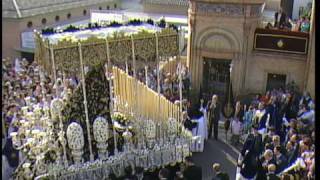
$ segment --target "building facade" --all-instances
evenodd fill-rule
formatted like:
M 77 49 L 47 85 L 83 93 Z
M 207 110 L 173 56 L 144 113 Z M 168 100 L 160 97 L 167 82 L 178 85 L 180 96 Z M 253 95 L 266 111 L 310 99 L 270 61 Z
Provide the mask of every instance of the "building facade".
M 112 9 L 118 9 L 122 6 L 119 0 L 54 0 L 56 1 L 48 0 L 2 0 L 2 7 L 2 57 L 4 58 L 8 57 L 13 58 L 18 57 L 33 53 L 33 49 L 23 46 L 28 42 L 21 42 L 29 40 L 24 38 L 33 38 L 31 37 L 25 37 L 23 32 L 31 32 L 35 29 L 42 29 L 42 28 L 54 26 L 65 23 L 69 23 L 90 18 L 90 9 L 97 9 L 101 10 Z M 32 32 L 28 34 L 31 36 Z
M 214 93 L 223 96 L 228 88 L 228 83 L 231 81 L 234 96 L 238 96 L 259 93 L 263 93 L 274 88 L 284 87 L 289 83 L 293 82 L 298 86 L 299 91 L 308 89 L 314 98 L 314 77 L 312 77 L 314 73 L 314 55 L 312 55 L 314 48 L 314 37 L 312 33 L 306 34 L 302 34 L 297 32 L 267 31 L 258 27 L 261 22 L 265 0 L 190 0 L 188 13 L 189 17 L 189 31 L 187 59 L 191 74 L 191 82 L 193 91 L 197 94 L 202 93 L 209 96 Z M 292 46 L 298 43 L 301 47 Z M 265 47 L 266 44 L 271 47 Z
M 143 10 L 144 12 L 148 12 L 166 14 L 170 14 L 187 15 L 188 9 L 188 0 L 142 0 L 141 2 L 143 6 Z

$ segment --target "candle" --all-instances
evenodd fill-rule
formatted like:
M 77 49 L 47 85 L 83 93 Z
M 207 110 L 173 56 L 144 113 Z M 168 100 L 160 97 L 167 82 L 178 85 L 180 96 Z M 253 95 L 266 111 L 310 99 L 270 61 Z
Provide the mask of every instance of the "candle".
M 148 88 L 148 77 L 147 79 L 148 75 L 148 69 L 146 65 L 145 68 L 145 82 Z

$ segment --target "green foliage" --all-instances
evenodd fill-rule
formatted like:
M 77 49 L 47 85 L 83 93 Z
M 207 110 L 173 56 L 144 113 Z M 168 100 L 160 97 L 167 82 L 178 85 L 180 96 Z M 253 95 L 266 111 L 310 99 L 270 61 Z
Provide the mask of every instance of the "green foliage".
M 114 21 L 112 21 L 112 23 L 111 21 L 109 25 L 106 26 L 111 27 L 118 27 L 122 26 L 122 24 L 118 22 Z
M 149 25 L 154 25 L 154 21 L 150 18 L 148 19 L 147 19 L 146 23 L 151 24 Z
M 139 19 L 131 19 L 130 21 L 129 19 L 128 25 L 141 25 L 142 23 L 143 22 Z
M 162 18 L 158 24 L 159 27 L 164 28 L 166 27 L 166 22 L 164 18 Z
M 74 32 L 80 30 L 80 28 L 72 25 L 70 25 L 65 29 L 64 28 L 63 32 Z
M 44 28 L 46 29 L 42 29 L 42 34 L 54 34 L 55 32 L 53 28 Z

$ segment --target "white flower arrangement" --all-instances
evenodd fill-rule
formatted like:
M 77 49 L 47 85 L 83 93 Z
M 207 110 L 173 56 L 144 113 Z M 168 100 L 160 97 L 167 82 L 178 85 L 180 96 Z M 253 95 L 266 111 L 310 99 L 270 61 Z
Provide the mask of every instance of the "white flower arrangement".
M 69 148 L 73 150 L 79 150 L 83 148 L 84 146 L 84 139 L 83 130 L 81 126 L 77 123 L 74 122 L 70 124 L 67 129 L 67 137 Z
M 113 120 L 117 122 L 122 125 L 126 126 L 130 120 L 123 114 L 119 112 L 114 112 L 112 116 L 111 116 Z
M 105 142 L 107 141 L 109 136 L 108 131 L 108 124 L 105 118 L 101 117 L 97 117 L 99 118 L 96 118 L 93 124 L 93 131 L 94 137 L 97 142 Z

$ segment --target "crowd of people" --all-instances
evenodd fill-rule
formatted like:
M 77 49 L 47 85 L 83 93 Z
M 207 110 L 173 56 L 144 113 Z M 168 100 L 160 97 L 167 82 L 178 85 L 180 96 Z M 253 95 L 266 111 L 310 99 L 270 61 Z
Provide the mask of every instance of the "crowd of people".
M 171 164 L 164 167 L 146 170 L 141 167 L 137 167 L 133 168 L 129 166 L 125 168 L 125 175 L 118 177 L 114 174 L 112 172 L 109 176 L 109 180 L 154 180 L 158 179 L 159 180 L 201 180 L 202 178 L 202 169 L 194 164 L 192 158 L 188 157 L 187 157 L 184 162 L 181 163 Z
M 41 71 L 40 68 L 35 61 L 30 62 L 25 59 L 17 59 L 14 61 L 7 59 L 3 59 L 2 62 L 3 73 L 2 86 L 2 125 L 4 125 L 2 135 L 2 159 L 4 171 L 6 175 L 5 179 L 9 179 L 9 177 L 23 159 L 22 153 L 14 149 L 11 136 L 9 135 L 13 132 L 18 132 L 21 120 L 22 120 L 22 108 L 29 105 L 28 111 L 31 111 L 38 106 L 45 107 L 45 106 L 49 108 L 52 100 L 56 97 L 66 99 L 69 94 L 77 87 L 78 82 L 76 78 L 63 78 L 62 74 L 58 72 L 58 76 L 55 84 L 46 73 Z M 29 106 L 31 104 L 35 106 Z
M 310 29 L 310 16 L 302 15 L 299 19 L 295 20 L 291 20 L 283 11 L 281 8 L 280 11 L 275 13 L 275 18 L 273 26 L 271 22 L 270 22 L 267 24 L 265 28 L 268 29 L 279 29 L 291 31 L 296 31 L 308 33 Z
M 246 136 L 238 163 L 239 175 L 249 179 L 258 178 L 287 179 L 291 177 L 303 177 L 314 178 L 315 170 L 314 143 L 315 139 L 314 124 L 315 118 L 314 103 L 310 95 L 307 91 L 301 97 L 293 89 L 281 89 L 269 91 L 264 95 L 258 95 L 248 104 L 237 101 L 235 105 L 235 112 L 230 124 L 231 138 L 231 144 L 235 145 L 240 144 L 241 137 Z M 28 105 L 32 102 L 38 106 L 50 106 L 51 100 L 57 97 L 64 98 L 72 93 L 79 81 L 75 78 L 66 78 L 59 72 L 55 84 L 46 73 L 42 72 L 36 62 L 29 62 L 25 59 L 17 59 L 13 62 L 7 59 L 3 59 L 3 82 L 2 112 L 5 128 L 2 134 L 3 144 L 3 162 L 7 164 L 5 172 L 10 175 L 22 159 L 21 154 L 13 148 L 10 133 L 18 131 L 21 118 L 21 107 Z M 187 158 L 184 164 L 174 165 L 152 171 L 145 171 L 140 168 L 131 169 L 127 168 L 125 177 L 118 177 L 117 179 L 186 179 L 201 179 L 201 168 L 194 165 L 191 158 Z M 179 99 L 179 87 L 178 70 L 170 73 L 162 71 L 160 81 L 161 93 L 173 102 Z M 212 135 L 212 129 L 214 130 L 213 137 L 218 140 L 218 123 L 220 116 L 221 106 L 216 95 L 204 108 L 202 100 L 201 107 L 208 112 L 209 139 Z M 153 70 L 148 71 L 147 85 L 152 89 L 157 90 L 157 72 Z M 187 68 L 182 70 L 184 98 L 189 88 L 190 78 Z M 222 172 L 219 164 L 214 164 L 213 168 L 217 177 L 223 176 L 226 180 L 228 175 Z M 137 73 L 137 78 L 145 82 L 145 71 L 140 69 Z M 183 121 L 190 131 L 197 125 L 192 121 Z M 185 102 L 184 110 L 188 111 L 188 115 L 193 114 L 191 104 Z
M 300 179 L 305 176 L 310 179 L 314 178 L 315 172 L 315 151 L 314 147 L 315 139 L 314 132 L 315 134 L 314 124 L 315 120 L 314 103 L 308 92 L 306 92 L 299 98 L 295 92 L 280 89 L 278 90 L 269 91 L 263 96 L 257 95 L 249 106 L 248 110 L 239 101 L 237 104 L 239 111 L 235 115 L 234 121 L 240 122 L 241 126 L 236 126 L 236 131 L 235 136 L 248 133 L 242 149 L 238 164 L 241 176 L 250 179 L 266 179 L 267 177 L 273 179 L 286 179 L 291 176 Z
M 315 173 L 315 119 L 314 102 L 309 93 L 305 91 L 301 97 L 293 86 L 289 86 L 284 89 L 280 88 L 267 91 L 265 95 L 256 95 L 251 102 L 246 102 L 237 101 L 235 104 L 234 113 L 231 119 L 230 127 L 225 129 L 231 132 L 231 137 L 227 140 L 232 145 L 240 147 L 241 151 L 238 164 L 237 179 L 286 179 L 290 178 L 300 179 L 303 177 L 310 179 L 314 179 Z M 216 94 L 212 98 L 205 107 L 208 119 L 208 139 L 213 138 L 218 141 L 218 123 L 222 119 L 221 112 L 223 108 Z M 197 112 L 193 110 L 192 115 L 186 114 L 183 121 L 186 128 L 191 131 L 198 126 L 198 123 L 189 118 Z M 188 111 L 192 110 L 189 105 Z M 203 102 L 200 107 L 203 108 Z M 240 142 L 241 138 L 244 142 Z M 201 115 L 206 115 L 202 112 Z

